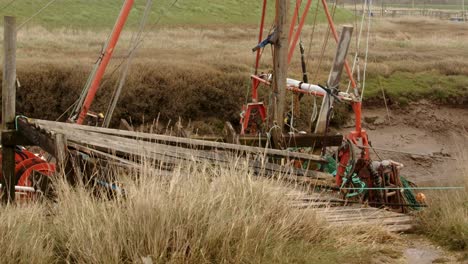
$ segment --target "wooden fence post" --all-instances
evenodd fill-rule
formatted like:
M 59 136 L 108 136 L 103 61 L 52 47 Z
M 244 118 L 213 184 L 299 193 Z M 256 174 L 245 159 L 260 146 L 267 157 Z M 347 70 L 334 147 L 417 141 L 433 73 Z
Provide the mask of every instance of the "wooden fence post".
M 15 116 L 16 80 L 16 18 L 14 17 L 4 16 L 4 58 L 3 71 L 2 94 L 2 123 L 1 127 L 2 131 L 2 139 L 4 134 L 10 132 L 14 127 Z M 15 199 L 15 146 L 8 144 L 2 144 L 2 201 L 5 203 L 13 203 Z

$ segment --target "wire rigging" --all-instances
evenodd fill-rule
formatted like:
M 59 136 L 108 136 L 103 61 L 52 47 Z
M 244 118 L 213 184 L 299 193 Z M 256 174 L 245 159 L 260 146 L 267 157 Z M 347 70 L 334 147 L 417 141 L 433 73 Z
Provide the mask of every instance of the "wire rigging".
M 35 13 L 27 19 L 21 24 L 17 27 L 18 32 L 25 24 L 26 24 L 35 17 L 42 13 L 42 12 L 55 2 L 58 0 L 51 0 L 45 5 L 41 8 Z
M 152 0 L 148 0 L 145 8 L 144 13 L 141 19 L 138 31 L 138 33 L 132 37 L 131 43 L 129 48 L 130 50 L 125 63 L 125 67 L 122 70 L 122 74 L 120 79 L 115 89 L 108 107 L 103 124 L 103 127 L 109 127 L 111 120 L 117 104 L 118 99 L 120 96 L 122 89 L 127 77 L 131 62 L 135 54 L 136 49 L 133 49 L 133 47 L 138 41 L 141 37 L 148 18 L 150 12 L 152 7 L 153 2 Z
M 358 68 L 358 86 L 359 84 L 360 77 L 359 68 L 359 61 L 360 45 L 363 29 L 365 19 L 366 15 L 365 9 L 367 6 L 368 1 L 364 1 L 363 5 L 362 6 L 362 15 L 359 32 L 356 36 L 357 36 L 356 45 L 356 52 L 353 60 L 353 64 L 351 72 L 353 75 L 357 65 Z M 349 80 L 346 92 L 348 93 L 351 86 L 351 80 Z M 356 28 L 357 26 L 357 21 L 356 23 Z
M 15 2 L 17 0 L 12 0 L 6 4 L 2 7 L 1 6 L 0 11 L 3 11 Z
M 77 102 L 76 102 L 69 108 L 63 113 L 67 113 L 74 105 L 73 111 L 70 113 L 69 118 L 72 118 L 74 114 L 78 112 L 81 104 L 82 104 L 87 93 L 87 88 L 90 84 L 99 64 L 103 51 L 101 51 L 100 56 L 96 62 L 94 67 L 86 83 L 83 88 L 83 89 Z M 129 49 L 126 56 L 124 56 L 120 62 L 112 71 L 108 76 L 109 77 L 100 84 L 101 89 L 105 87 L 108 82 L 117 72 L 124 63 L 129 59 L 130 55 L 134 53 L 139 47 L 143 42 L 145 38 L 148 34 L 148 32 L 142 35 L 132 48 Z M 163 13 L 151 26 L 151 28 L 155 27 L 160 23 L 161 19 L 165 17 Z M 167 10 L 169 11 L 174 7 L 178 0 L 174 0 Z M 109 38 L 110 34 L 108 37 Z M 106 42 L 107 44 L 107 39 Z
M 363 79 L 361 97 L 361 101 L 362 101 L 364 94 L 365 90 L 366 74 L 367 67 L 368 61 L 369 42 L 370 36 L 371 21 L 372 15 L 372 0 L 369 0 L 368 7 L 368 22 L 367 37 L 366 44 L 365 59 L 363 73 Z

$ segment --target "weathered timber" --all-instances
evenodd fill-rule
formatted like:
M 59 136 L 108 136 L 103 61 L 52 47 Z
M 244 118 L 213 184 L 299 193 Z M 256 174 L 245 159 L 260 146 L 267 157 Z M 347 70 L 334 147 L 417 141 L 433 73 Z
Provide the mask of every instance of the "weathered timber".
M 56 160 L 56 171 L 63 175 L 65 174 L 65 168 L 67 161 L 67 150 L 68 150 L 66 141 L 66 137 L 62 133 L 61 135 L 60 133 L 55 135 L 55 140 Z
M 273 149 L 255 147 L 219 142 L 214 142 L 201 140 L 163 135 L 145 133 L 120 130 L 87 126 L 83 126 L 67 123 L 60 123 L 43 120 L 31 119 L 31 122 L 39 125 L 46 129 L 53 130 L 61 129 L 66 131 L 75 130 L 83 130 L 92 132 L 96 132 L 104 134 L 115 135 L 140 139 L 146 139 L 161 143 L 168 144 L 197 147 L 205 147 L 211 149 L 227 150 L 250 153 L 255 153 L 267 155 L 297 159 L 310 160 L 318 162 L 326 162 L 323 158 L 317 155 Z
M 54 125 L 49 124 L 48 126 L 41 122 L 36 123 L 52 131 L 66 134 L 68 142 L 74 142 L 83 145 L 88 145 L 101 148 L 101 150 L 106 149 L 157 160 L 169 163 L 179 164 L 182 160 L 205 161 L 230 164 L 232 160 L 238 153 L 217 152 L 210 151 L 210 152 L 193 149 L 189 149 L 176 146 L 171 146 L 135 139 L 107 134 L 103 134 L 89 131 L 83 129 L 90 128 L 90 130 L 102 130 L 102 128 L 79 126 L 74 126 L 80 129 L 72 129 L 68 126 L 73 126 L 75 125 L 61 123 Z M 273 163 L 269 163 L 265 160 L 260 161 L 256 160 L 248 159 L 248 165 L 258 174 L 293 174 L 310 177 L 319 178 L 328 178 L 332 176 L 324 173 L 293 168 L 292 166 L 281 166 Z M 265 153 L 253 153 L 258 158 L 264 157 Z M 125 134 L 129 132 L 125 130 Z M 278 150 L 275 151 L 283 152 Z
M 1 138 L 1 142 L 2 146 L 14 146 L 18 145 L 25 146 L 29 146 L 34 145 L 33 143 L 26 138 L 19 132 L 15 130 L 9 130 L 2 132 Z
M 16 96 L 16 39 L 17 35 L 16 30 L 16 18 L 14 17 L 4 16 L 4 57 L 3 70 L 2 93 L 2 139 L 5 139 L 10 136 L 14 127 Z M 5 203 L 13 203 L 15 200 L 15 187 L 16 183 L 15 174 L 15 146 L 13 141 L 11 144 L 6 144 L 2 145 L 2 172 L 1 183 L 3 187 L 2 190 L 2 201 Z
M 288 69 L 288 48 L 289 50 L 288 27 L 289 20 L 288 18 L 289 0 L 276 0 L 276 5 L 275 28 L 276 39 L 273 44 L 274 45 L 273 56 L 273 79 L 272 83 L 273 87 L 272 101 L 269 105 L 269 117 L 268 124 L 271 129 L 272 138 L 274 147 L 280 149 L 284 148 L 282 140 L 282 132 L 284 124 L 284 113 L 286 90 L 286 85 Z
M 346 62 L 346 58 L 351 40 L 353 28 L 352 26 L 344 26 L 341 35 L 332 68 L 331 69 L 327 83 L 328 88 L 333 90 L 330 92 L 334 92 L 333 89 L 338 89 L 342 73 L 344 67 Z M 326 94 L 323 99 L 322 103 L 316 124 L 315 133 L 326 133 L 330 116 L 330 111 L 335 99 L 331 94 Z
M 17 118 L 17 125 L 19 133 L 33 144 L 33 145 L 41 147 L 44 151 L 48 152 L 51 156 L 57 157 L 57 153 L 56 146 L 55 142 L 51 134 L 38 128 L 31 124 L 24 118 Z

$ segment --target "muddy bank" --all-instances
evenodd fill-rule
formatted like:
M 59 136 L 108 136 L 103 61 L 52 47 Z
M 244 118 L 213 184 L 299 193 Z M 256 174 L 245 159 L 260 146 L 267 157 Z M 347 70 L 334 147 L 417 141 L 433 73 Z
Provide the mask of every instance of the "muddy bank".
M 377 160 L 377 155 L 386 159 L 391 159 L 404 163 L 403 174 L 421 186 L 428 185 L 445 186 L 463 184 L 462 174 L 465 161 L 460 160 L 461 153 L 468 147 L 466 140 L 468 125 L 468 109 L 439 106 L 429 102 L 422 102 L 414 103 L 403 109 L 399 108 L 390 108 L 388 114 L 385 108 L 367 108 L 363 110 L 364 127 L 368 132 L 370 141 L 375 148 L 373 155 Z M 349 127 L 341 129 L 341 133 L 346 133 L 353 128 Z
M 150 122 L 159 116 L 163 120 L 174 120 L 180 117 L 187 120 L 229 120 L 234 122 L 238 121 L 238 116 L 248 80 L 244 75 L 238 72 L 223 71 L 212 67 L 192 67 L 188 65 L 160 65 L 156 62 L 152 65 L 143 65 L 137 64 L 133 66 L 114 115 L 114 122 L 123 118 L 130 120 L 135 124 L 140 124 L 144 121 Z M 17 94 L 17 113 L 30 117 L 54 120 L 61 115 L 77 100 L 91 68 L 75 65 L 58 66 L 54 64 L 37 64 L 18 68 L 18 77 L 20 84 Z M 110 98 L 118 78 L 118 72 L 113 75 L 109 74 L 103 79 L 102 86 L 91 109 L 97 112 L 105 112 L 108 106 Z
M 237 125 L 242 104 L 246 102 L 245 98 L 249 96 L 249 68 L 225 62 L 217 64 L 204 64 L 189 62 L 185 64 L 178 62 L 160 64 L 156 61 L 142 63 L 136 63 L 131 67 L 131 71 L 114 115 L 114 125 L 122 118 L 130 120 L 136 125 L 146 122 L 151 122 L 159 116 L 162 121 L 176 120 L 180 117 L 186 121 L 199 121 L 198 123 L 209 127 L 211 131 L 216 131 L 223 126 L 223 121 L 229 121 Z M 26 66 L 23 64 L 18 67 L 18 76 L 21 86 L 18 90 L 17 105 L 17 113 L 31 117 L 55 120 L 71 106 L 79 96 L 91 69 L 91 65 L 85 66 L 79 63 L 72 64 L 66 63 L 62 65 L 55 63 L 37 63 Z M 109 100 L 119 76 L 118 70 L 113 74 L 113 67 L 110 67 L 102 83 L 102 86 L 91 109 L 96 112 L 105 112 L 108 106 Z M 310 125 L 310 118 L 312 111 L 313 99 L 305 96 L 300 105 L 300 116 L 296 118 L 298 130 L 306 130 Z M 332 126 L 341 126 L 352 114 L 351 108 L 343 104 L 337 104 L 332 122 Z M 393 109 L 405 110 L 411 108 L 411 104 L 402 105 L 401 102 L 391 97 L 387 97 L 388 106 Z M 365 108 L 380 108 L 384 106 L 383 100 L 377 97 L 365 100 Z M 260 95 L 264 101 L 268 102 L 268 89 L 261 88 Z M 468 105 L 457 101 L 454 106 L 459 107 Z M 292 101 L 288 96 L 288 109 Z

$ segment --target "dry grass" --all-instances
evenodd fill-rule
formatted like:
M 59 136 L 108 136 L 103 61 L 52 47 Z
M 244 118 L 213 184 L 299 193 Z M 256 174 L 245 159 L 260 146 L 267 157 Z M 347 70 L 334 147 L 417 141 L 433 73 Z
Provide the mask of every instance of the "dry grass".
M 177 169 L 170 178 L 159 177 L 147 166 L 133 179 L 127 176 L 122 177 L 128 196 L 111 200 L 94 196 L 83 187 L 72 188 L 65 184 L 58 183 L 58 203 L 36 203 L 14 207 L 1 207 L 0 222 L 2 263 L 142 263 L 142 257 L 157 263 L 333 263 L 338 262 L 359 263 L 389 247 L 392 237 L 382 232 L 373 233 L 351 228 L 332 230 L 310 210 L 291 209 L 283 188 L 277 188 L 279 181 L 254 179 L 241 163 L 224 169 L 211 166 L 187 164 L 183 169 Z
M 254 57 L 250 49 L 255 45 L 257 31 L 255 27 L 218 26 L 164 27 L 146 33 L 145 41 L 138 53 L 115 116 L 115 122 L 121 118 L 132 119 L 136 124 L 155 119 L 160 112 L 165 120 L 181 118 L 194 121 L 212 120 L 212 127 L 222 127 L 223 121 L 238 122 L 241 105 L 246 102 L 250 84 L 248 76 L 252 71 Z M 389 106 L 403 105 L 412 100 L 429 99 L 439 103 L 462 105 L 468 103 L 468 67 L 465 59 L 468 49 L 464 44 L 468 39 L 468 25 L 437 20 L 404 18 L 373 20 L 370 43 L 368 73 L 366 88 L 367 104 L 383 105 L 381 87 L 386 91 Z M 18 38 L 18 74 L 22 87 L 19 91 L 18 108 L 20 113 L 33 117 L 55 119 L 77 98 L 106 37 L 107 31 L 96 32 L 67 29 L 48 29 L 36 27 L 20 30 Z M 310 51 L 309 68 L 311 82 L 325 84 L 336 45 L 332 39 L 328 40 L 328 47 L 322 59 L 321 50 L 327 26 L 320 23 L 316 28 Z M 105 79 L 109 80 L 102 88 L 93 107 L 95 111 L 104 111 L 118 75 L 109 75 L 125 55 L 132 33 L 127 31 L 123 35 Z M 300 78 L 300 65 L 297 55 L 291 64 L 290 77 Z M 269 71 L 271 63 L 271 49 L 266 47 L 261 71 Z M 310 118 L 311 100 L 306 100 L 303 106 L 303 124 Z M 303 40 L 307 50 L 311 39 L 312 26 L 304 28 Z M 262 89 L 261 95 L 266 103 L 270 90 Z M 364 57 L 365 37 L 361 41 L 360 57 Z M 356 42 L 352 41 L 351 54 L 355 51 Z M 360 67 L 361 74 L 364 66 L 362 60 Z M 343 83 L 348 84 L 345 77 Z
M 421 225 L 421 230 L 436 242 L 441 245 L 448 247 L 450 249 L 465 252 L 464 258 L 468 260 L 468 194 L 467 190 L 468 186 L 468 152 L 466 146 L 468 138 L 466 135 L 459 138 L 462 143 L 459 147 L 459 154 L 460 166 L 462 173 L 456 181 L 460 185 L 465 187 L 465 190 L 451 191 L 447 191 L 431 195 L 431 199 L 429 202 L 429 207 L 420 214 Z

